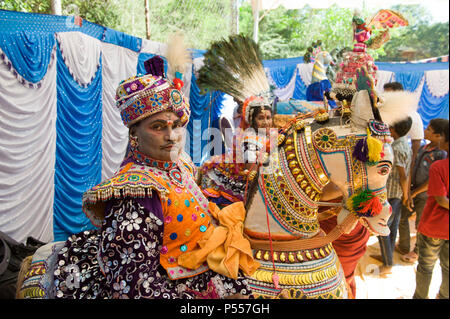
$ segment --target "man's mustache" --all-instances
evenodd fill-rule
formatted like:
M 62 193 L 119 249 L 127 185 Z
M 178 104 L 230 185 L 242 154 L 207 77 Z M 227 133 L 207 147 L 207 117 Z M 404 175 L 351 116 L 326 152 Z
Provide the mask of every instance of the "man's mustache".
M 160 147 L 162 148 L 166 148 L 171 146 L 175 146 L 177 143 L 173 141 L 170 141 L 168 142 L 162 146 Z

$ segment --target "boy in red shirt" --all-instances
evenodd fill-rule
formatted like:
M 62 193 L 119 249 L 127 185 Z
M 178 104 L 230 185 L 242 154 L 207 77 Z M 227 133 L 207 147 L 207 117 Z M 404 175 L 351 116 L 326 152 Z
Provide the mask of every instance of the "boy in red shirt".
M 428 192 L 427 192 L 428 198 L 420 220 L 417 232 L 417 244 L 419 257 L 416 278 L 416 289 L 413 298 L 418 299 L 427 299 L 434 266 L 438 257 L 442 270 L 442 281 L 437 299 L 449 299 L 449 159 L 448 158 L 434 162 L 430 167 L 429 174 Z M 440 143 L 440 148 L 448 153 L 449 151 L 449 125 L 447 119 L 447 126 L 443 138 Z

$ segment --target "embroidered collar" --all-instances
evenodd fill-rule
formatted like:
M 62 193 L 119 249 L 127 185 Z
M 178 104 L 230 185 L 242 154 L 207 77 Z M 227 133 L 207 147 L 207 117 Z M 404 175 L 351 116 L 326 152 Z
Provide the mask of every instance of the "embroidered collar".
M 158 168 L 159 169 L 166 171 L 170 171 L 175 168 L 177 167 L 177 162 L 165 161 L 156 160 L 142 153 L 135 149 L 132 153 L 133 158 L 141 163 Z

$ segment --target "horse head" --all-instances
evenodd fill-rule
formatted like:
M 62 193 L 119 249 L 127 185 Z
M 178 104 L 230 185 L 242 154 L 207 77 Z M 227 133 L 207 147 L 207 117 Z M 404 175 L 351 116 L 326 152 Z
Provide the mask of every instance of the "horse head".
M 327 130 L 334 130 L 335 136 L 330 132 L 330 140 L 337 141 L 345 136 L 348 140 L 351 135 L 351 142 L 345 147 L 340 147 L 335 141 L 335 147 L 320 141 L 318 145 L 319 151 L 332 181 L 340 188 L 344 198 L 343 208 L 338 218 L 338 224 L 349 214 L 355 214 L 368 229 L 377 235 L 389 235 L 387 221 L 391 213 L 391 209 L 387 199 L 386 184 L 393 161 L 393 154 L 390 144 L 389 126 L 406 118 L 418 106 L 414 97 L 410 92 L 397 92 L 387 93 L 380 99 L 374 95 L 370 96 L 367 90 L 358 91 L 352 101 L 352 113 L 348 127 L 330 127 L 318 131 L 314 136 L 314 140 L 318 141 L 326 135 Z M 347 173 L 343 174 L 336 165 L 337 161 L 345 160 Z M 378 103 L 375 107 L 372 99 L 377 99 Z M 347 154 L 343 157 L 341 151 Z M 341 154 L 341 159 L 336 158 Z M 325 144 L 328 148 L 324 149 Z
M 379 235 L 389 235 L 387 224 L 392 209 L 387 201 L 386 184 L 393 163 L 393 153 L 390 145 L 391 141 L 389 126 L 407 117 L 416 106 L 413 96 L 407 92 L 398 92 L 390 93 L 381 98 L 377 106 L 373 106 L 367 89 L 357 92 L 352 102 L 352 114 L 350 118 L 344 118 L 333 116 L 325 123 L 318 123 L 311 118 L 298 117 L 291 125 L 280 131 L 280 143 L 277 154 L 271 157 L 274 162 L 272 166 L 273 172 L 268 172 L 266 176 L 272 174 L 279 175 L 274 178 L 265 178 L 269 180 L 282 180 L 278 185 L 279 192 L 287 194 L 282 203 L 293 203 L 294 210 L 299 201 L 301 208 L 314 212 L 322 204 L 321 199 L 326 185 L 332 183 L 336 185 L 343 197 L 342 208 L 338 217 L 338 223 L 342 223 L 349 215 L 353 215 L 356 223 L 357 218 L 372 232 Z M 373 118 L 384 119 L 383 123 Z M 284 187 L 290 191 L 283 192 Z

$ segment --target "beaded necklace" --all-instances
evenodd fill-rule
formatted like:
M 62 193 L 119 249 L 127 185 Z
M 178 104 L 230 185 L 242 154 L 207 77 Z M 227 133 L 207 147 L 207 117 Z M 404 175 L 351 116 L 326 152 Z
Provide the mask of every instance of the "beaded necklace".
M 132 153 L 133 158 L 139 162 L 146 165 L 154 167 L 167 172 L 170 179 L 174 184 L 180 187 L 184 187 L 183 184 L 184 179 L 182 171 L 179 167 L 178 161 L 163 161 L 154 159 L 150 157 L 135 149 L 134 149 Z

